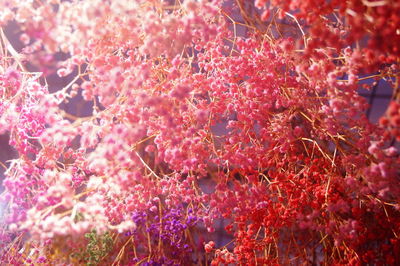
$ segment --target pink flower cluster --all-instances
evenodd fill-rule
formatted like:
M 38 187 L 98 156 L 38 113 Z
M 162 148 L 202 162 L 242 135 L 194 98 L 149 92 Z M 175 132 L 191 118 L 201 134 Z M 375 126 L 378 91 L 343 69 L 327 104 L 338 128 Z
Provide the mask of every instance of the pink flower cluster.
M 399 153 L 390 140 L 399 136 L 399 53 L 397 43 L 384 40 L 382 47 L 373 42 L 382 38 L 398 38 L 398 5 L 392 1 L 323 1 L 318 5 L 311 1 L 232 1 L 229 8 L 221 1 L 125 1 L 121 0 L 51 1 L 11 1 L 0 3 L 0 26 L 18 25 L 18 38 L 24 47 L 19 53 L 10 45 L 9 36 L 1 30 L 0 61 L 0 134 L 9 134 L 11 144 L 19 154 L 17 158 L 7 162 L 1 202 L 5 207 L 0 222 L 0 261 L 7 264 L 90 265 L 165 265 L 210 264 L 280 265 L 308 263 L 360 265 L 364 263 L 395 265 L 400 262 Z M 381 80 L 385 80 L 393 87 L 393 99 L 379 125 L 371 123 L 364 112 L 370 107 L 358 91 L 368 81 Z M 221 218 L 225 225 L 224 231 L 232 241 L 225 245 L 217 241 L 217 223 Z M 46 84 L 53 72 L 68 82 L 60 90 Z M 281 32 L 280 18 L 295 22 L 294 33 Z M 30 66 L 42 69 L 44 73 L 28 72 Z M 384 24 L 380 18 L 390 15 L 390 23 Z M 258 17 L 258 9 L 263 9 L 262 22 Z M 361 41 L 366 35 L 370 40 L 367 45 Z M 66 59 L 62 61 L 55 60 L 61 53 Z

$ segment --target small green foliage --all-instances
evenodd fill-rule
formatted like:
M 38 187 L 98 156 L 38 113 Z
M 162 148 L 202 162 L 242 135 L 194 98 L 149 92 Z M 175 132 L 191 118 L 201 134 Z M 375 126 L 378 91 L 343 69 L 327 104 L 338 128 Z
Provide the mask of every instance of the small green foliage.
M 91 266 L 98 265 L 101 260 L 112 250 L 113 244 L 113 240 L 108 231 L 102 235 L 97 234 L 96 230 L 93 230 L 89 233 L 85 233 L 85 237 L 88 241 L 85 252 L 82 250 L 81 252 L 73 254 L 73 257 L 77 258 L 88 263 L 85 265 Z
M 92 230 L 92 232 L 85 234 L 85 238 L 87 238 L 89 242 L 88 243 L 86 250 L 87 255 L 88 255 L 87 259 L 88 265 L 97 265 L 101 259 L 109 253 L 112 249 L 113 241 L 108 231 L 106 233 L 102 235 L 97 235 L 96 230 Z

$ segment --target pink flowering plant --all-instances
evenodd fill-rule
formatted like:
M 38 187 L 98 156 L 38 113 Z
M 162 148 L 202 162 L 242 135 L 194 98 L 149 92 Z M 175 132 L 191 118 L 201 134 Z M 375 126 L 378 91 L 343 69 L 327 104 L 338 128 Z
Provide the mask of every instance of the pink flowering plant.
M 0 229 L 0 261 L 6 265 L 302 265 L 314 264 L 335 265 L 398 265 L 400 261 L 400 160 L 395 144 L 400 138 L 400 4 L 396 1 L 283 1 L 279 0 L 233 1 L 212 0 L 196 1 L 51 0 L 35 1 L 5 0 L 0 3 L 0 134 L 9 135 L 9 144 L 17 151 L 17 158 L 0 163 L 6 173 L 2 183 Z M 359 92 L 361 88 L 369 90 L 380 80 L 392 88 L 392 100 L 378 123 L 373 123 L 367 118 L 368 102 Z M 56 76 L 66 82 L 61 88 L 48 82 Z M 227 235 L 227 244 L 217 240 L 218 233 Z M 217 225 L 221 220 L 225 227 L 219 230 Z

